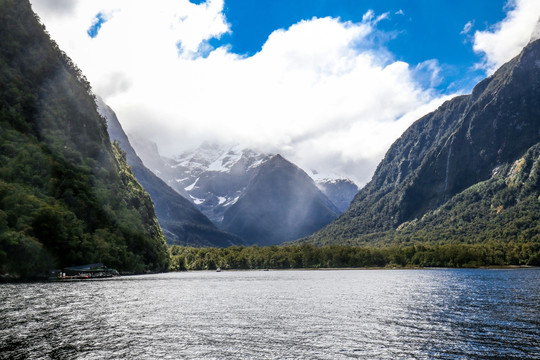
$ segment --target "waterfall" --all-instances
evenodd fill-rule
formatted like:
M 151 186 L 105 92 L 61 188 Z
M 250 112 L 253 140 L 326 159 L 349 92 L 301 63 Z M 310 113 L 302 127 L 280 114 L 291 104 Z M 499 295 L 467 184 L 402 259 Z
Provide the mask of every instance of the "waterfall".
M 445 179 L 444 194 L 443 192 L 444 200 L 445 202 L 446 200 L 446 196 L 448 188 L 448 180 L 450 164 L 450 160 L 452 153 L 451 144 L 449 147 L 446 163 Z

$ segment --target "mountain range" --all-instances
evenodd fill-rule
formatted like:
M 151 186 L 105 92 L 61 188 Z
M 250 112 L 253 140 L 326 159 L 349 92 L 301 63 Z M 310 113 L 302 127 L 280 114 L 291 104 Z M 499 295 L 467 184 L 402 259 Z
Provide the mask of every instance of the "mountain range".
M 99 111 L 107 121 L 108 130 L 111 140 L 118 141 L 119 145 L 126 154 L 127 161 L 138 181 L 149 194 L 155 206 L 157 218 L 165 236 L 167 243 L 188 246 L 211 246 L 224 247 L 232 245 L 245 245 L 244 241 L 238 237 L 220 230 L 188 200 L 175 191 L 146 167 L 131 145 L 114 111 L 98 98 Z
M 165 270 L 170 261 L 165 239 L 171 244 L 222 247 L 237 244 L 275 245 L 290 241 L 320 245 L 374 245 L 432 243 L 485 243 L 512 242 L 526 245 L 540 241 L 540 40 L 531 41 L 520 54 L 474 88 L 471 94 L 456 97 L 415 122 L 389 149 L 370 182 L 359 191 L 351 180 L 326 178 L 313 172 L 312 177 L 279 154 L 265 154 L 239 146 L 227 147 L 207 144 L 173 158 L 161 157 L 155 144 L 134 137 L 132 147 L 113 110 L 95 97 L 85 76 L 48 36 L 27 1 L 2 0 L 0 15 L 0 246 L 0 274 L 30 274 L 52 268 L 99 262 L 126 272 Z
M 540 198 L 539 155 L 540 139 L 540 41 L 532 41 L 516 58 L 504 65 L 490 77 L 479 83 L 469 95 L 459 96 L 443 104 L 440 108 L 416 121 L 389 149 L 370 182 L 356 195 L 348 210 L 330 225 L 302 241 L 317 244 L 343 244 L 422 241 L 436 242 L 535 241 L 540 240 Z
M 319 177 L 318 184 L 302 170 L 281 156 L 262 153 L 238 145 L 233 146 L 205 143 L 197 148 L 183 153 L 173 158 L 162 157 L 159 153 L 156 145 L 143 138 L 133 137 L 133 142 L 144 162 L 162 179 L 180 194 L 187 198 L 214 223 L 223 230 L 238 235 L 250 244 L 264 245 L 283 243 L 309 234 L 327 224 L 345 210 L 358 189 L 351 180 Z M 309 209 L 309 204 L 323 204 L 324 209 Z M 279 231 L 270 231 L 278 222 L 282 224 Z M 284 216 L 295 220 L 285 226 Z
M 262 153 L 239 145 L 231 146 L 205 142 L 200 146 L 171 158 L 160 155 L 157 144 L 139 136 L 132 136 L 131 141 L 145 164 L 158 176 L 166 182 L 179 193 L 190 200 L 206 215 L 216 224 L 221 224 L 225 210 L 239 199 L 245 191 L 249 181 L 258 170 L 260 166 L 272 158 L 275 154 Z M 339 213 L 344 212 L 358 191 L 357 185 L 351 180 L 344 177 L 326 176 L 311 170 L 311 177 L 319 189 L 336 207 Z

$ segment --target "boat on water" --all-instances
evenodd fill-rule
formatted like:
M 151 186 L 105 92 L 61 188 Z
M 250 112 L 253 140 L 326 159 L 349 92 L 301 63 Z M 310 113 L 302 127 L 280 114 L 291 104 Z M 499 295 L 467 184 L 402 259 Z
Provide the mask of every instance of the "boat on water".
M 216 270 L 216 272 L 222 272 L 222 270 L 219 266 Z
M 109 278 L 120 274 L 114 269 L 110 269 L 101 263 L 96 263 L 94 264 L 89 264 L 85 265 L 68 267 L 57 270 L 51 271 L 50 280 L 57 281 L 87 280 L 92 279 L 96 279 Z

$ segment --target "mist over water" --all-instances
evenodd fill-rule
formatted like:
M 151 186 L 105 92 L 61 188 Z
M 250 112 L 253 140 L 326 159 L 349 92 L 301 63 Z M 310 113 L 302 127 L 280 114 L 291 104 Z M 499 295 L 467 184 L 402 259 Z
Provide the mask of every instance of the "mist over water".
M 266 359 L 338 359 L 361 358 L 390 359 L 540 359 L 540 269 L 521 270 L 395 270 L 293 271 L 247 271 L 174 273 L 116 278 L 108 280 L 64 283 L 0 284 L 0 359 L 108 359 L 123 358 L 146 359 L 236 359 L 243 358 Z

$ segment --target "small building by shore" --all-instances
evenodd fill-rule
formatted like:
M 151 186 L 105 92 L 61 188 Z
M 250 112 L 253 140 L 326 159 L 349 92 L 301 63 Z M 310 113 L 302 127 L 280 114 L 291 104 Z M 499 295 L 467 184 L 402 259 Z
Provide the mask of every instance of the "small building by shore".
M 90 264 L 78 266 L 67 267 L 57 270 L 52 271 L 52 275 L 51 278 L 55 280 L 73 280 L 82 279 L 105 278 L 111 277 L 119 274 L 115 269 L 111 269 L 107 267 L 101 263 L 93 263 L 95 264 Z

